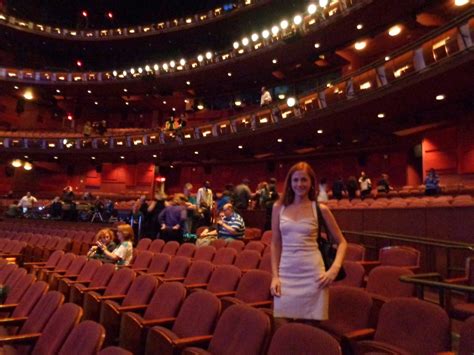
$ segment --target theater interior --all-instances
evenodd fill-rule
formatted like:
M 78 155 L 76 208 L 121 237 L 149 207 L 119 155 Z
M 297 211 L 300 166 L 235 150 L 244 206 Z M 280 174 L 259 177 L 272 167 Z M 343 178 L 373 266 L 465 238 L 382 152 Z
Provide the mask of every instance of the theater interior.
M 0 301 L 0 347 L 10 354 L 411 354 L 474 354 L 474 0 L 220 0 L 182 1 L 0 0 Z M 270 183 L 282 197 L 288 170 L 300 161 L 308 162 L 315 172 L 319 203 L 329 208 L 348 244 L 343 266 L 346 276 L 328 286 L 328 319 L 315 320 L 273 317 L 274 242 L 270 226 L 271 206 L 262 197 Z M 244 206 L 236 209 L 246 223 L 244 236 L 232 240 L 214 239 L 207 246 L 193 243 L 205 228 L 218 221 L 219 201 L 245 179 L 251 192 Z M 115 228 L 125 222 L 134 228 L 133 258 L 127 266 L 92 257 L 100 229 Z M 188 225 L 179 240 L 167 240 L 157 234 L 158 220 L 147 218 L 147 207 L 159 201 L 169 208 L 186 186 Z M 215 198 L 211 206 L 196 206 L 196 196 L 207 181 Z M 366 191 L 359 178 L 363 171 L 371 180 Z M 344 183 L 340 197 L 334 185 L 339 178 Z M 28 191 L 35 202 L 24 202 Z M 52 213 L 56 195 L 59 211 Z M 428 186 L 435 175 L 435 189 Z M 351 180 L 357 185 L 351 195 Z M 262 99 L 267 91 L 271 101 Z

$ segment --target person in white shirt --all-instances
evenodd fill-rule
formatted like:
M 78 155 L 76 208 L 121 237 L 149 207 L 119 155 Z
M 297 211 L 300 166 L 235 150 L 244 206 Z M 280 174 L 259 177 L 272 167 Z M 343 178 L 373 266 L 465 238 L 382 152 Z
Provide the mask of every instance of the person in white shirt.
M 262 87 L 261 90 L 261 94 L 260 105 L 261 107 L 269 105 L 272 103 L 272 98 L 270 92 L 265 88 L 267 87 Z
M 361 199 L 363 199 L 369 196 L 371 192 L 372 188 L 371 180 L 369 179 L 364 171 L 363 172 L 362 170 L 361 175 L 358 181 L 360 186 L 361 195 Z
M 213 204 L 213 193 L 210 187 L 210 181 L 205 181 L 204 186 L 198 189 L 196 197 L 196 204 L 199 209 L 202 213 L 204 217 L 204 221 L 205 225 L 210 226 L 211 224 L 211 211 Z
M 34 207 L 34 204 L 37 203 L 37 199 L 33 196 L 32 196 L 30 192 L 27 192 L 27 194 L 21 198 L 18 204 L 18 207 L 20 207 L 24 213 L 28 210 Z

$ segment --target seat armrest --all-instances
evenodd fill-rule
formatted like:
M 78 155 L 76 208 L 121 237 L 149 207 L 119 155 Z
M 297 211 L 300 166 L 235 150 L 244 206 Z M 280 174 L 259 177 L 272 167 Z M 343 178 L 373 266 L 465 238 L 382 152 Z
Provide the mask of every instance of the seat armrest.
M 182 348 L 196 345 L 201 344 L 207 345 L 212 340 L 213 336 L 211 335 L 206 335 L 202 336 L 196 336 L 185 338 L 180 338 L 173 340 L 173 342 L 178 348 Z
M 469 280 L 468 279 L 467 277 L 457 277 L 459 278 L 455 278 L 445 279 L 444 281 L 445 283 L 454 284 L 462 284 L 467 285 Z
M 20 326 L 29 318 L 25 317 L 17 317 L 15 318 L 6 318 L 0 319 L 0 326 Z
M 206 283 L 197 283 L 199 284 L 195 284 L 185 285 L 185 288 L 189 290 L 198 288 L 202 288 L 202 289 L 206 288 L 208 284 Z
M 230 297 L 235 296 L 236 292 L 237 291 L 224 291 L 226 292 L 222 292 L 214 293 L 215 296 L 219 298 L 223 297 L 230 296 Z
M 1 345 L 5 345 L 10 344 L 10 345 L 17 344 L 30 344 L 35 342 L 41 335 L 41 333 L 32 333 L 30 334 L 25 334 L 0 337 L 0 343 Z
M 74 279 L 78 277 L 77 273 L 76 275 L 58 275 L 55 277 L 59 280 L 60 279 L 66 278 L 70 279 Z
M 35 266 L 42 266 L 46 264 L 46 262 L 27 262 L 23 263 L 23 266 L 25 267 L 32 266 L 30 267 Z
M 164 318 L 152 320 L 146 320 L 142 322 L 142 325 L 148 327 L 156 326 L 161 325 L 169 324 L 173 323 L 176 319 L 176 317 L 170 317 L 168 318 Z
M 154 272 L 152 273 L 146 273 L 146 275 L 155 276 L 163 276 L 166 274 L 163 272 Z
M 111 300 L 120 300 L 125 298 L 127 296 L 125 295 L 110 295 L 108 296 L 99 296 L 98 299 L 102 301 Z
M 85 288 L 82 290 L 80 291 L 85 292 L 94 291 L 99 293 L 105 291 L 106 289 L 106 287 L 104 286 L 99 286 L 95 287 L 91 287 Z
M 365 328 L 367 329 L 362 329 L 349 332 L 342 335 L 342 339 L 346 340 L 350 342 L 355 342 L 364 340 L 368 340 L 372 339 L 375 334 L 375 329 L 371 328 Z
M 17 306 L 19 305 L 17 304 L 1 304 L 0 307 L 0 311 L 7 311 L 12 310 Z
M 183 277 L 167 278 L 161 278 L 160 276 L 159 280 L 163 282 L 180 282 L 184 281 L 185 278 Z
M 51 269 L 53 270 L 45 270 L 45 273 L 48 274 L 54 274 L 52 273 L 60 275 L 65 273 L 68 270 L 57 270 Z
M 118 310 L 121 312 L 130 312 L 144 310 L 149 306 L 147 305 L 135 305 L 133 306 L 124 306 L 118 307 Z
M 92 280 L 79 281 L 75 280 L 71 280 L 69 281 L 68 279 L 67 283 L 70 285 L 79 284 L 83 284 L 85 286 L 91 283 Z
M 261 301 L 249 303 L 246 304 L 252 307 L 259 308 L 268 308 L 272 306 L 273 302 L 270 300 L 266 300 L 268 301 Z
M 144 272 L 148 269 L 146 268 L 133 268 L 132 266 L 132 270 L 136 272 Z

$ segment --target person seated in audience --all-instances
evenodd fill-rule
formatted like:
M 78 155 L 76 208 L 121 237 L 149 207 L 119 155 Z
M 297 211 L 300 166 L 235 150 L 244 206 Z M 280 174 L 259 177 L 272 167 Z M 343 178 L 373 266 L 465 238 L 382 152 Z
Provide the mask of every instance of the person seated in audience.
M 83 136 L 87 138 L 91 136 L 92 130 L 93 129 L 92 125 L 90 121 L 87 121 L 84 126 L 83 129 Z
M 197 236 L 196 245 L 198 247 L 210 245 L 212 242 L 218 238 L 217 224 L 215 225 L 207 228 L 203 230 L 199 236 Z M 225 216 L 223 211 L 222 211 L 220 212 L 219 213 L 218 220 L 222 220 Z
M 106 245 L 99 241 L 97 243 L 97 247 L 102 250 L 103 253 L 107 260 L 114 262 L 118 265 L 129 265 L 133 257 L 133 248 L 134 232 L 131 226 L 127 224 L 122 224 L 117 227 L 117 236 L 120 243 L 112 252 L 108 250 Z
M 68 220 L 74 220 L 76 216 L 76 205 L 74 201 L 75 199 L 75 194 L 74 194 L 72 186 L 67 186 L 63 189 L 63 193 L 61 199 L 63 202 L 63 219 Z
M 392 190 L 394 189 L 392 188 L 394 187 L 390 186 L 388 174 L 382 172 L 380 180 L 377 183 L 377 193 L 387 193 Z
M 263 209 L 264 207 L 264 203 L 268 198 L 269 192 L 268 188 L 268 184 L 266 181 L 262 181 L 257 185 L 257 189 L 255 193 L 254 194 L 253 198 L 255 202 L 255 208 L 253 209 Z
M 51 219 L 61 219 L 62 215 L 62 203 L 59 196 L 55 196 L 55 198 L 50 202 L 51 203 L 44 208 L 46 208 L 50 211 L 49 212 Z
M 92 201 L 94 198 L 90 192 L 87 191 L 83 193 L 82 200 L 84 201 Z
M 96 239 L 97 241 L 96 245 L 92 246 L 88 252 L 87 257 L 91 259 L 96 259 L 104 261 L 112 260 L 107 258 L 104 253 L 102 249 L 97 246 L 100 244 L 104 245 L 106 249 L 110 252 L 112 252 L 116 249 L 116 245 L 114 241 L 115 237 L 114 232 L 108 228 L 104 228 L 99 231 L 96 235 Z
M 35 203 L 37 203 L 37 199 L 33 196 L 32 196 L 30 192 L 27 192 L 27 194 L 21 198 L 17 205 L 21 210 L 24 214 L 33 208 Z
M 372 186 L 371 180 L 369 179 L 364 171 L 363 172 L 362 170 L 361 175 L 358 181 L 360 186 L 360 189 L 361 199 L 364 199 L 369 196 L 371 192 Z
M 333 197 L 338 200 L 341 200 L 343 197 L 346 191 L 346 188 L 342 177 L 338 177 L 334 182 L 332 187 Z
M 346 186 L 349 200 L 351 200 L 355 198 L 359 189 L 359 186 L 355 176 L 350 176 L 347 181 L 347 185 Z
M 320 181 L 319 186 L 319 190 L 317 198 L 318 203 L 319 202 L 326 202 L 328 201 L 327 184 L 327 180 L 326 178 L 322 178 Z
M 223 212 L 223 217 L 218 219 L 217 224 L 218 234 L 219 238 L 229 240 L 238 239 L 242 239 L 244 235 L 245 231 L 245 224 L 243 219 L 238 213 L 234 211 L 234 207 L 231 203 L 227 203 L 229 204 L 224 205 L 222 212 Z
M 187 202 L 186 197 L 182 194 L 175 194 L 172 203 L 168 206 L 159 214 L 158 219 L 161 226 L 160 234 L 160 238 L 166 241 L 174 240 L 180 242 L 182 241 L 183 234 L 185 229 L 185 224 L 187 215 L 186 202 Z
M 430 196 L 436 195 L 440 192 L 439 181 L 439 177 L 436 172 L 434 168 L 430 169 L 425 179 L 425 195 Z
M 260 106 L 263 107 L 270 105 L 272 102 L 272 97 L 270 93 L 266 87 L 262 87 L 261 89 L 261 93 Z

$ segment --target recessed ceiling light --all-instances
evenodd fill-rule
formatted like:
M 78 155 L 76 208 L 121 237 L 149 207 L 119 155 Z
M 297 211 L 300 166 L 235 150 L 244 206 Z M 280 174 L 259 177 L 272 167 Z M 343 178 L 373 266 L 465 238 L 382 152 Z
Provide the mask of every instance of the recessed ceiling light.
M 386 56 L 385 59 L 385 61 L 389 61 L 391 59 L 390 56 Z
M 56 93 L 60 93 L 62 92 L 58 89 L 56 89 Z
M 170 165 L 170 168 L 173 169 L 175 167 L 172 165 Z
M 96 159 L 95 156 L 92 156 L 91 159 L 94 160 Z
M 58 156 L 56 156 L 52 157 L 56 160 L 58 159 Z
M 204 105 L 200 104 L 199 103 L 197 107 L 199 111 L 200 110 L 203 110 L 204 109 Z
M 317 130 L 318 135 L 319 134 L 322 134 L 324 132 L 322 131 L 324 130 L 321 129 Z
M 186 83 L 188 86 L 192 84 L 191 83 L 190 81 L 186 81 Z
M 99 104 L 98 101 L 95 101 L 94 104 L 97 105 Z
M 153 154 L 153 158 L 157 158 L 157 155 L 155 154 Z
M 445 99 L 445 95 L 444 94 L 440 94 L 436 96 L 436 100 L 438 101 L 441 101 Z
M 380 113 L 376 116 L 379 118 L 384 118 L 385 117 L 385 113 Z
M 233 47 L 234 49 L 238 49 L 240 45 L 239 42 L 238 43 L 237 41 L 233 43 Z
M 126 158 L 124 156 L 120 156 L 120 160 L 121 158 L 122 160 Z
M 198 151 L 194 151 L 194 154 L 197 155 L 200 153 Z
M 165 105 L 168 103 L 164 100 L 163 103 Z
M 315 43 L 314 46 L 316 49 L 320 48 L 320 43 Z
M 243 147 L 244 146 L 240 145 L 239 144 L 238 149 L 243 149 Z
M 233 73 L 229 72 L 226 74 L 230 77 L 233 75 L 231 74 Z
M 93 92 L 91 90 L 87 90 L 87 93 L 90 94 Z
M 455 0 L 455 5 L 458 6 L 463 6 L 469 3 L 469 0 Z
M 173 112 L 177 110 L 176 109 L 174 106 L 172 109 Z
M 354 46 L 356 50 L 362 50 L 366 48 L 367 42 L 365 41 L 359 41 L 355 43 Z
M 302 23 L 302 19 L 303 20 L 301 15 L 296 15 L 293 20 L 293 23 L 296 25 L 300 25 Z
M 308 13 L 312 15 L 313 14 L 317 11 L 317 5 L 315 4 L 310 4 L 307 9 Z
M 212 57 L 212 52 L 206 52 L 205 56 L 206 58 L 206 59 L 210 60 Z
M 292 97 L 289 97 L 287 100 L 287 104 L 289 107 L 293 107 L 296 103 L 296 99 Z
M 128 107 L 129 103 L 128 100 L 127 102 L 126 100 L 125 105 L 127 105 Z
M 401 26 L 399 25 L 395 25 L 389 29 L 388 34 L 392 37 L 394 37 L 400 34 L 402 30 Z
M 30 157 L 28 155 L 24 155 L 24 158 L 27 159 Z
M 123 90 L 124 92 L 128 92 L 128 91 L 125 87 Z
M 278 138 L 277 141 L 278 143 L 282 143 L 284 141 L 280 138 Z
M 275 57 L 272 61 L 273 64 L 277 64 L 278 62 L 278 61 Z
M 285 95 L 284 94 L 280 94 L 279 93 L 278 98 L 281 100 L 285 99 Z
M 359 23 L 360 24 L 357 24 L 356 28 L 359 30 L 363 29 L 364 25 L 363 27 L 363 24 Z

